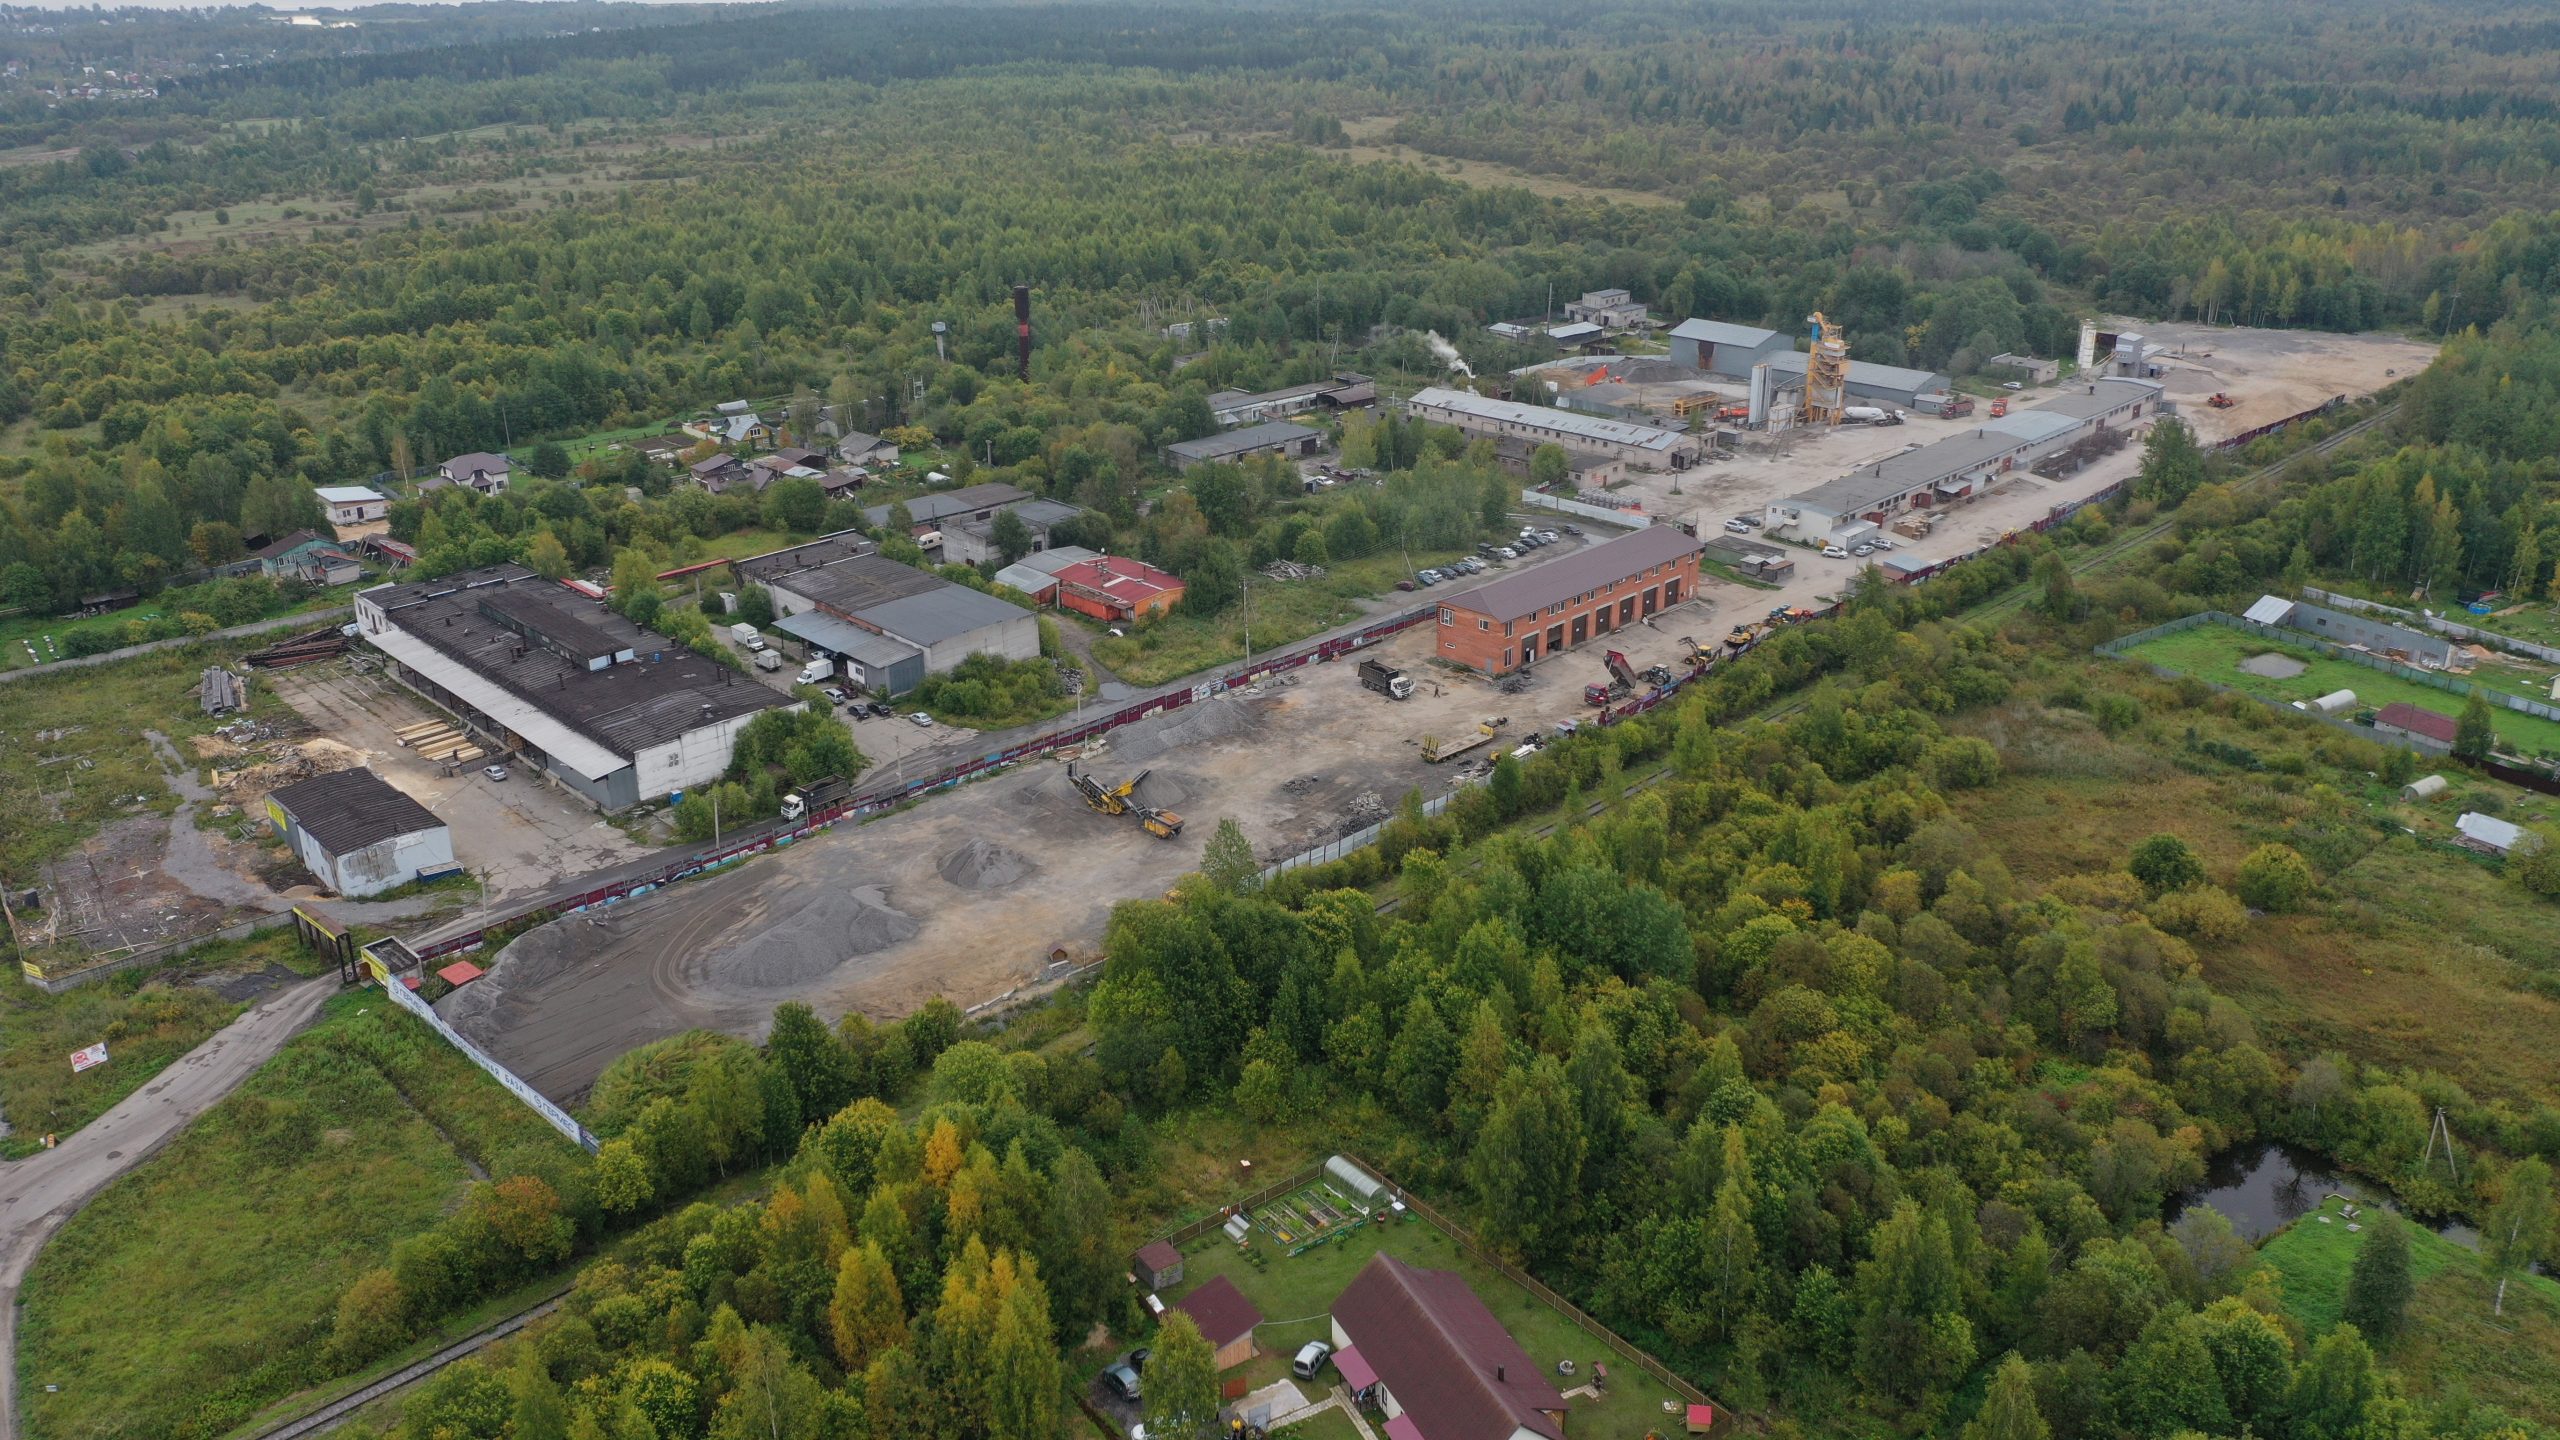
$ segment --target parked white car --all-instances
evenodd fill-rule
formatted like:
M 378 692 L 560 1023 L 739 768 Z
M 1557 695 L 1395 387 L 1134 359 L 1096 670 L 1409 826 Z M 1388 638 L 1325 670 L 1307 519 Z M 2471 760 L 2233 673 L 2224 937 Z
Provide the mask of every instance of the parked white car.
M 1837 545 L 1825 544 L 1821 552 L 1825 558 L 1848 558 L 1849 551 Z

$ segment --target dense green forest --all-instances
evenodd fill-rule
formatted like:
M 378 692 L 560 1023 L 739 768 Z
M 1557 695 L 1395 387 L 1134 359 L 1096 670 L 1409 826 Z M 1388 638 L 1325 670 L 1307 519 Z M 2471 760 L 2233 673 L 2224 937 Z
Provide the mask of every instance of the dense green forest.
M 1343 362 L 1420 380 L 1436 368 L 1409 332 L 1440 330 L 1486 369 L 1526 359 L 1480 328 L 1583 288 L 1622 283 L 1663 312 L 1792 325 L 1817 305 L 1846 327 L 1861 357 L 1968 369 L 2002 348 L 2062 354 L 2089 308 L 2262 324 L 2455 330 L 2513 313 L 2560 265 L 2548 59 L 2529 15 L 2451 6 L 2215 7 L 2163 21 L 2143 6 L 1962 7 L 1906 17 L 1859 5 L 1612 6 L 1563 18 L 1524 7 L 1221 10 L 1105 5 L 966 9 L 762 10 L 714 16 L 598 6 L 585 32 L 528 36 L 509 6 L 419 45 L 405 11 L 380 42 L 187 73 L 151 104 L 0 111 L 0 140 L 30 157 L 0 172 L 0 445 L 0 593 L 42 610 L 118 585 L 157 586 L 313 516 L 303 488 L 429 465 L 448 454 L 658 423 L 725 398 L 806 391 L 847 405 L 873 430 L 915 422 L 1042 489 L 1135 492 L 1162 442 L 1200 432 L 1205 389 L 1289 383 Z M 1035 283 L 1041 342 L 1030 387 L 1010 383 L 1005 285 Z M 1467 186 L 1431 174 L 1432 156 L 1491 158 L 1522 178 L 1519 188 Z M 1216 347 L 1188 366 L 1157 325 L 1218 314 L 1231 322 Z M 169 49 L 194 21 L 162 15 L 144 27 Z M 1658 206 L 1592 198 L 1601 184 L 1658 194 Z M 932 321 L 953 325 L 954 364 L 933 361 Z

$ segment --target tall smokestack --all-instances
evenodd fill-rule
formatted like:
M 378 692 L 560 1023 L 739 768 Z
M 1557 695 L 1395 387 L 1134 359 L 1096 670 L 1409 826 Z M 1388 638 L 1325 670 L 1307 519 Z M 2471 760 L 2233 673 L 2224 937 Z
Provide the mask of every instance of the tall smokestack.
M 1030 315 L 1030 287 L 1026 284 L 1015 284 L 1012 291 L 1018 332 L 1019 377 L 1027 383 L 1030 377 L 1032 338 Z

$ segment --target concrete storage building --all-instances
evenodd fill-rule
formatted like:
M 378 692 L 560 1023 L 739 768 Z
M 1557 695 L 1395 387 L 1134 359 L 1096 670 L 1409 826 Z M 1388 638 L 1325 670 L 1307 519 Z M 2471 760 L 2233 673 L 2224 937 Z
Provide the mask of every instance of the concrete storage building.
M 977 521 L 990 521 L 995 513 L 1033 498 L 1027 490 L 1005 483 L 982 483 L 939 494 L 927 494 L 904 502 L 910 518 L 913 538 L 939 533 L 949 526 Z M 875 528 L 888 525 L 893 505 L 868 506 L 863 512 L 865 524 Z
M 1747 380 L 1754 366 L 1794 352 L 1792 338 L 1780 332 L 1756 327 L 1692 318 L 1670 329 L 1671 359 L 1690 370 Z
M 1044 550 L 1030 554 L 997 572 L 993 583 L 1016 590 L 1037 604 L 1050 604 L 1056 599 L 1058 573 L 1069 567 L 1096 558 L 1097 552 L 1078 546 L 1054 546 Z
M 1549 655 L 1603 637 L 1689 599 L 1697 589 L 1700 542 L 1672 526 L 1656 525 L 1448 597 L 1439 604 L 1438 657 L 1492 675 L 1511 673 Z
M 267 797 L 266 814 L 275 831 L 322 885 L 350 898 L 381 893 L 420 878 L 452 872 L 457 869 L 448 826 L 424 806 L 368 770 L 358 768 L 316 776 L 276 790 Z
M 776 629 L 804 642 L 816 656 L 844 661 L 847 675 L 857 684 L 893 696 L 910 691 L 928 675 L 946 672 L 974 654 L 992 654 L 1009 661 L 1036 658 L 1039 653 L 1038 621 L 1032 613 L 979 590 L 956 584 L 873 553 L 769 575 L 764 582 L 775 604 Z
M 727 770 L 737 733 L 755 714 L 800 703 L 613 612 L 599 602 L 511 564 L 426 582 L 378 587 L 355 596 L 356 617 L 365 637 L 392 659 L 392 676 L 458 717 L 470 728 L 605 809 L 616 810 L 708 782 Z
M 1327 379 L 1259 393 L 1221 390 L 1206 397 L 1214 417 L 1223 429 L 1270 421 L 1316 410 L 1335 412 L 1374 405 L 1378 395 L 1373 378 L 1352 372 L 1339 372 Z
M 1584 293 L 1578 300 L 1569 302 L 1563 307 L 1567 320 L 1595 324 L 1612 331 L 1639 328 L 1650 322 L 1647 304 L 1633 300 L 1629 291 L 1621 287 Z
M 1602 419 L 1559 409 L 1488 399 L 1466 391 L 1431 386 L 1416 393 L 1408 403 L 1408 412 L 1435 423 L 1452 425 L 1471 435 L 1523 439 L 1533 445 L 1552 442 L 1567 449 L 1622 462 L 1640 470 L 1685 470 L 1697 461 L 1704 442 L 1679 432 L 1631 422 Z
M 995 517 L 946 522 L 942 529 L 942 558 L 948 562 L 976 566 L 1001 555 L 994 539 Z M 1055 526 L 1069 522 L 1085 512 L 1075 505 L 1044 499 L 1030 499 L 1002 507 L 996 514 L 1011 513 L 1023 522 L 1030 536 L 1032 555 L 1048 549 L 1050 532 Z
M 1211 436 L 1167 445 L 1163 452 L 1167 462 L 1179 471 L 1187 471 L 1201 464 L 1217 462 L 1235 463 L 1255 454 L 1272 454 L 1287 457 L 1308 457 L 1320 452 L 1324 438 L 1321 432 L 1284 421 L 1269 421 Z
M 1995 354 L 1985 362 L 1986 366 L 2010 369 L 2019 372 L 2022 380 L 2030 384 L 2052 384 L 2059 378 L 2059 361 L 2012 353 Z

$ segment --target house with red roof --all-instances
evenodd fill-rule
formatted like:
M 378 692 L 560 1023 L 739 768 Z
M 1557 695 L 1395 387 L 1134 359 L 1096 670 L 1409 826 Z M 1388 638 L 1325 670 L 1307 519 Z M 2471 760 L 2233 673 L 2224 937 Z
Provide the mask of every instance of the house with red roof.
M 1177 1301 L 1171 1307 L 1190 1316 L 1215 1352 L 1217 1368 L 1222 1371 L 1250 1361 L 1256 1352 L 1253 1330 L 1264 1321 L 1257 1307 L 1226 1277 L 1217 1275 Z
M 1353 1393 L 1384 1411 L 1387 1440 L 1564 1440 L 1566 1403 L 1464 1279 L 1457 1272 L 1421 1269 L 1382 1253 L 1374 1256 L 1333 1304 L 1331 1316 L 1336 1366 Z

